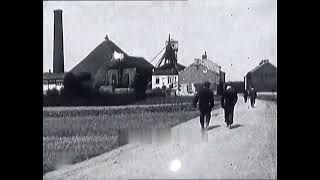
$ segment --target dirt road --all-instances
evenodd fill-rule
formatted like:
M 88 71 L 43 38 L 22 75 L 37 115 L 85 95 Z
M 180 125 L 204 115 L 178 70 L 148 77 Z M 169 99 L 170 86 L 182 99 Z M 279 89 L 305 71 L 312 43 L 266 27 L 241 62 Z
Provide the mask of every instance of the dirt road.
M 213 111 L 209 129 L 203 133 L 200 129 L 199 119 L 196 118 L 175 127 L 159 141 L 154 137 L 150 135 L 151 143 L 141 143 L 138 141 L 132 141 L 128 144 L 112 151 L 91 159 L 74 165 L 63 167 L 60 169 L 49 173 L 44 176 L 44 179 L 112 179 L 118 180 L 143 178 L 144 179 L 166 179 L 178 178 L 217 179 L 222 178 L 249 179 L 276 179 L 277 169 L 277 106 L 275 102 L 257 100 L 255 108 L 249 108 L 249 103 L 245 104 L 240 96 L 235 109 L 233 130 L 225 127 L 223 110 L 220 108 Z

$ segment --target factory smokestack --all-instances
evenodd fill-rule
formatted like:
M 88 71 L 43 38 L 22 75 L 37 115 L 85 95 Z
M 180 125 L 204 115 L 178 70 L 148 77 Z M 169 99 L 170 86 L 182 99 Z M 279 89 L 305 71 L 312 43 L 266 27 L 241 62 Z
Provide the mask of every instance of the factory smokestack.
M 62 15 L 62 10 L 60 9 L 56 9 L 58 10 L 54 10 L 54 40 L 53 59 L 53 73 L 64 73 L 64 61 L 63 42 L 63 34 Z

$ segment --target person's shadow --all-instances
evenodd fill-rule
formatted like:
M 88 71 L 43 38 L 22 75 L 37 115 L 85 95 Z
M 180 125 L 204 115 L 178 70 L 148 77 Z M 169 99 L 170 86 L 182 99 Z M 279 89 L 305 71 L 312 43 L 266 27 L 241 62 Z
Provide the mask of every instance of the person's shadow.
M 214 126 L 209 126 L 207 129 L 208 131 L 215 128 L 220 127 L 220 125 L 212 125 Z
M 234 124 L 236 125 L 231 125 L 231 129 L 234 129 L 242 126 L 244 125 L 238 124 Z

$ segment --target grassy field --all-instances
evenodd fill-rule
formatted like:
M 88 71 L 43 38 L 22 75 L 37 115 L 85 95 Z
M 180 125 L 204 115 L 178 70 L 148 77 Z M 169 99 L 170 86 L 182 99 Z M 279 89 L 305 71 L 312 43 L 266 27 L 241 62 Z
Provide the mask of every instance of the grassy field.
M 46 117 L 70 117 L 81 116 L 79 117 L 88 116 L 93 116 L 110 115 L 128 113 L 137 113 L 160 112 L 167 112 L 188 111 L 192 111 L 195 109 L 190 105 L 192 104 L 175 104 L 177 105 L 169 104 L 156 104 L 148 105 L 142 104 L 144 105 L 137 105 L 115 106 L 90 106 L 62 107 L 56 106 L 58 107 L 47 107 L 43 108 L 43 116 Z
M 189 106 L 183 107 L 176 106 L 161 108 L 129 108 L 118 110 L 111 110 L 107 108 L 94 108 L 83 110 L 80 108 L 76 110 L 68 110 L 64 111 L 63 108 L 58 110 L 44 110 L 43 121 L 43 173 L 56 169 L 65 164 L 72 164 L 93 157 L 111 150 L 124 144 L 120 143 L 121 130 L 125 129 L 146 128 L 168 128 L 193 118 L 199 116 L 199 112 Z
M 180 103 L 192 103 L 194 96 L 177 96 L 173 97 L 151 97 L 147 98 L 144 100 L 133 103 L 134 104 L 163 104 Z M 219 101 L 221 97 L 220 96 L 216 96 L 214 97 L 215 101 Z
M 138 101 L 135 98 L 132 94 L 117 94 L 115 95 L 106 95 L 88 98 L 81 97 L 68 98 L 61 95 L 50 95 L 52 96 L 44 95 L 43 98 L 43 105 L 44 107 L 48 107 L 63 106 L 61 107 L 70 106 L 113 106 L 134 105 L 138 105 L 161 104 L 165 104 L 188 103 L 192 103 L 193 97 L 194 96 L 186 96 L 182 97 L 178 96 L 172 97 L 153 96 L 149 96 L 146 98 Z M 215 96 L 215 100 L 220 100 L 220 96 Z
M 193 96 L 188 97 L 188 96 L 181 97 L 177 96 L 175 97 L 151 97 L 144 99 L 144 100 L 133 103 L 134 104 L 162 104 L 179 103 L 192 103 L 193 97 Z

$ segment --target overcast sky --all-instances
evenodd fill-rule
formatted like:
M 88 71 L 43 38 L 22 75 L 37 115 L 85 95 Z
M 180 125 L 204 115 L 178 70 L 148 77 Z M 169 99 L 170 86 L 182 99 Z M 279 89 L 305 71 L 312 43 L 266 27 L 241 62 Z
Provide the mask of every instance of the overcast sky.
M 84 58 L 97 46 L 103 41 L 106 34 L 114 42 L 129 55 L 143 57 L 150 62 L 164 46 L 170 32 L 172 38 L 179 41 L 178 62 L 186 66 L 190 65 L 195 58 L 199 58 L 206 50 L 209 59 L 219 64 L 226 73 L 226 80 L 243 80 L 244 75 L 259 64 L 262 59 L 269 59 L 271 63 L 277 66 L 277 13 L 276 0 L 190 0 L 186 1 L 108 1 L 43 1 L 43 73 L 52 68 L 53 54 L 53 45 L 54 9 L 63 9 L 63 17 L 64 48 L 65 68 L 67 72 Z M 156 59 L 152 64 L 156 65 Z

